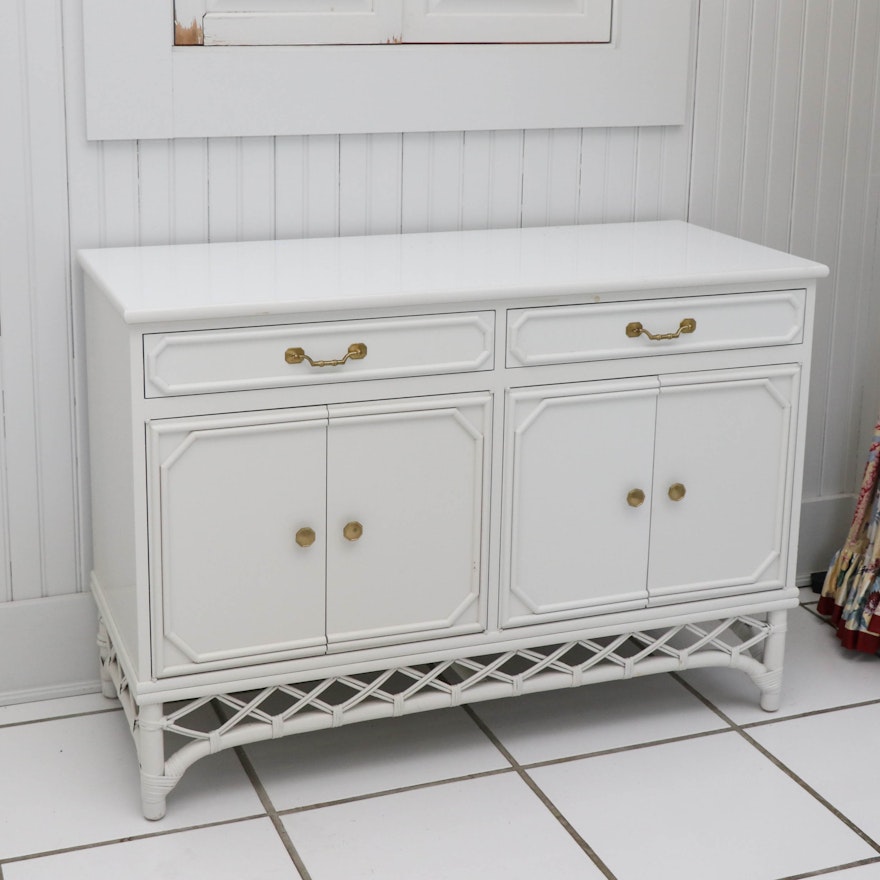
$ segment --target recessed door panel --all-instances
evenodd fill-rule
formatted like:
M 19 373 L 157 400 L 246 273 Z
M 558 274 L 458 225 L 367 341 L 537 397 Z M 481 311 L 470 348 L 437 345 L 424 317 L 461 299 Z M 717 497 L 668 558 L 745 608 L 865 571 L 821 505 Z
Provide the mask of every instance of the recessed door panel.
M 637 383 L 606 383 L 511 393 L 508 432 L 514 455 L 505 489 L 511 500 L 507 536 L 508 575 L 502 588 L 502 623 L 507 626 L 580 616 L 585 609 L 641 607 L 646 603 L 646 578 L 650 521 L 653 438 L 657 393 L 656 379 Z
M 662 388 L 659 406 L 649 589 L 653 600 L 689 592 L 695 598 L 723 590 L 727 592 L 784 585 L 788 485 L 792 454 L 791 434 L 797 371 L 786 368 L 771 374 L 724 381 Z
M 481 533 L 484 491 L 484 455 L 491 398 L 484 396 L 423 402 L 417 410 L 385 405 L 331 409 L 328 448 L 328 547 L 327 616 L 329 643 L 385 644 L 408 640 L 415 634 L 445 636 L 484 629 L 481 595 L 483 577 Z
M 154 576 L 161 581 L 161 608 L 154 619 L 161 630 L 158 645 L 160 673 L 238 664 L 245 658 L 264 661 L 267 655 L 292 656 L 324 652 L 325 457 L 326 419 L 268 421 L 265 416 L 248 423 L 241 418 L 190 420 L 186 424 L 158 423 L 149 427 L 157 481 L 151 520 L 155 547 Z

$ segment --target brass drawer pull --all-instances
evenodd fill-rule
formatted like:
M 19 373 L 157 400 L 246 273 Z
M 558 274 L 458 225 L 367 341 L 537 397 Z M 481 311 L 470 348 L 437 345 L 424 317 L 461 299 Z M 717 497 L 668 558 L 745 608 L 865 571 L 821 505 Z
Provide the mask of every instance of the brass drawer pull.
M 683 333 L 687 334 L 695 332 L 696 326 L 696 321 L 692 318 L 685 318 L 680 323 L 678 330 L 674 333 L 654 334 L 644 328 L 640 322 L 631 322 L 626 327 L 626 335 L 631 338 L 637 338 L 644 333 L 651 340 L 666 340 L 678 338 Z
M 298 347 L 288 348 L 285 352 L 285 361 L 289 364 L 298 364 L 306 361 L 313 367 L 317 367 L 338 366 L 346 363 L 349 359 L 358 360 L 365 358 L 367 354 L 367 346 L 363 343 L 354 343 L 349 346 L 345 356 L 339 359 L 331 360 L 314 360 L 304 352 L 304 349 Z

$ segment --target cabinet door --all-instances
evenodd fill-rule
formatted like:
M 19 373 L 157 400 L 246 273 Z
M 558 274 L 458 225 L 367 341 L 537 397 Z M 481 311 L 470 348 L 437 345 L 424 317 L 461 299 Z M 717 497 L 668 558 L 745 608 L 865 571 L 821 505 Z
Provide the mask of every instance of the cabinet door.
M 652 602 L 674 601 L 686 592 L 691 599 L 784 586 L 786 563 L 785 552 L 790 514 L 788 502 L 792 477 L 794 412 L 797 389 L 797 368 L 784 367 L 758 373 L 748 370 L 719 382 L 683 377 L 663 378 L 658 411 L 649 587 Z
M 156 652 L 159 674 L 235 665 L 244 657 L 256 662 L 272 657 L 322 653 L 325 649 L 324 625 L 325 483 L 326 418 L 305 418 L 307 411 L 288 418 L 265 415 L 158 422 L 149 425 L 154 483 L 150 522 L 153 533 L 154 585 Z M 316 539 L 308 546 L 300 546 L 296 539 L 299 529 L 313 529 Z
M 481 531 L 484 511 L 484 459 L 490 412 L 489 395 L 388 404 L 332 408 L 328 438 L 328 533 L 327 622 L 329 644 L 349 643 L 340 648 L 407 641 L 417 634 L 423 638 L 481 631 L 485 625 Z
M 645 606 L 651 502 L 653 438 L 658 390 L 656 380 L 638 380 L 515 391 L 509 395 L 507 448 L 512 451 L 512 461 L 506 464 L 505 574 L 502 570 L 502 625 L 509 626 L 581 616 L 586 609 L 615 610 Z

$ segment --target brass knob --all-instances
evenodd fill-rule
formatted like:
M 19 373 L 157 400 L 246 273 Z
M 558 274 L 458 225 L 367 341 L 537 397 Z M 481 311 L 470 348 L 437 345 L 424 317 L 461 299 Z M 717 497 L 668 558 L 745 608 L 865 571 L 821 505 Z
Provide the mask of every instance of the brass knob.
M 363 528 L 362 524 L 356 521 L 351 521 L 344 526 L 343 531 L 343 536 L 350 541 L 356 541 L 363 535 Z
M 295 539 L 297 544 L 301 547 L 308 547 L 312 545 L 316 539 L 316 533 L 311 527 L 303 527 L 296 532 Z
M 643 490 L 639 489 L 631 489 L 627 495 L 626 499 L 629 506 L 636 508 L 642 505 L 645 500 L 645 494 Z
M 677 502 L 684 498 L 686 491 L 686 487 L 681 483 L 673 483 L 668 490 L 668 496 L 672 501 Z

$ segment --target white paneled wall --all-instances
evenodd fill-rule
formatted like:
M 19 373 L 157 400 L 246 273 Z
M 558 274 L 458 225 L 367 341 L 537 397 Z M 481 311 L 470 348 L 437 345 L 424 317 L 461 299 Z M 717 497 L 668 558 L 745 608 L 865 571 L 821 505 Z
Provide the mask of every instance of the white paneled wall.
M 82 591 L 89 565 L 87 504 L 79 489 L 84 448 L 82 377 L 75 358 L 82 348 L 78 277 L 70 256 L 79 247 L 338 235 L 682 218 L 827 262 L 833 271 L 821 291 L 808 442 L 803 571 L 817 568 L 845 528 L 867 428 L 879 403 L 877 262 L 880 122 L 880 5 L 874 0 L 700 0 L 689 117 L 684 126 L 671 128 L 497 131 L 91 143 L 85 140 L 80 0 L 5 0 L 0 7 L 0 112 L 6 130 L 0 141 L 0 352 L 6 424 L 0 454 L 0 647 L 13 617 L 2 609 Z M 0 701 L 4 700 L 3 667 L 9 660 L 0 648 Z M 47 639 L 69 612 L 45 629 Z

